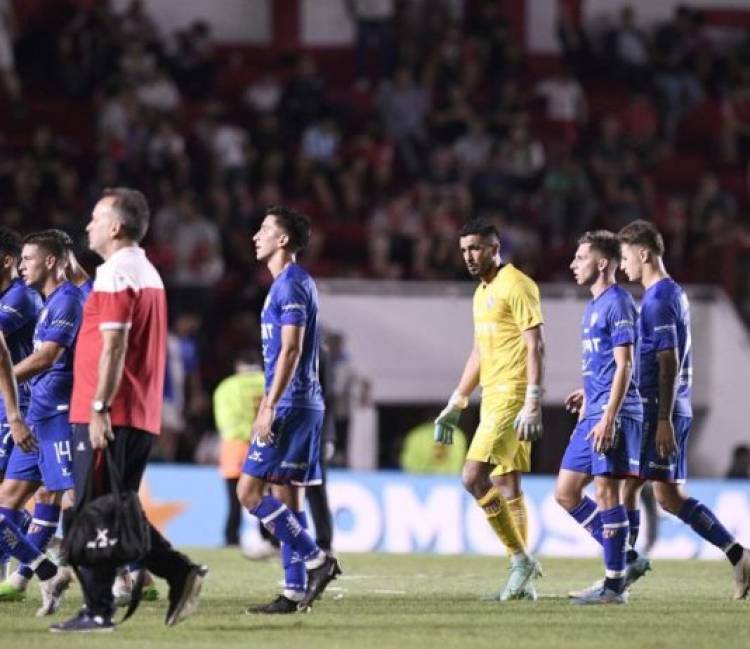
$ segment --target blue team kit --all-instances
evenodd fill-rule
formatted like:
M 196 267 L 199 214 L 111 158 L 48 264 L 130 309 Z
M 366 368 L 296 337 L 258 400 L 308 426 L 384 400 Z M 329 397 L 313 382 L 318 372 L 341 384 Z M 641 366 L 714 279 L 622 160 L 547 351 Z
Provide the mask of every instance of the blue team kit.
M 53 492 L 73 488 L 72 457 L 70 446 L 71 434 L 68 412 L 73 380 L 73 349 L 82 318 L 84 296 L 80 289 L 66 281 L 49 296 L 39 316 L 33 336 L 33 349 L 38 350 L 44 342 L 55 342 L 65 350 L 49 369 L 30 380 L 31 392 L 27 420 L 38 443 L 38 450 L 26 453 L 15 447 L 10 457 L 6 472 L 8 478 L 29 481 L 40 481 Z
M 20 278 L 16 278 L 0 296 L 0 329 L 4 336 L 14 365 L 33 352 L 33 335 L 38 316 L 42 308 L 42 299 L 36 291 L 26 286 Z M 14 445 L 6 419 L 4 402 L 0 398 L 0 476 L 4 474 Z M 28 385 L 20 385 L 19 390 L 19 405 L 25 415 L 29 403 L 30 391 Z
M 640 374 L 639 387 L 644 403 L 644 440 L 641 461 L 641 473 L 646 479 L 673 482 L 684 482 L 687 476 L 687 445 L 692 417 L 691 395 L 692 381 L 692 349 L 690 327 L 689 301 L 683 289 L 670 278 L 664 278 L 651 286 L 644 292 L 639 320 L 640 352 Z M 656 452 L 655 442 L 658 408 L 658 384 L 659 368 L 657 356 L 659 351 L 677 349 L 679 367 L 678 386 L 675 399 L 672 421 L 674 426 L 677 445 L 677 452 L 668 458 L 660 458 Z
M 318 297 L 315 285 L 309 274 L 297 264 L 290 264 L 274 280 L 261 313 L 261 332 L 264 362 L 265 386 L 272 385 L 281 348 L 281 328 L 286 325 L 305 328 L 302 351 L 293 376 L 278 404 L 272 428 L 274 439 L 269 445 L 253 440 L 243 470 L 247 474 L 273 483 L 303 485 L 321 483 L 320 438 L 324 412 L 324 405 L 318 374 L 320 337 L 318 314 Z
M 593 447 L 593 439 L 587 439 L 587 435 L 599 421 L 607 407 L 616 368 L 614 349 L 619 346 L 632 346 L 635 366 L 638 358 L 637 310 L 631 295 L 618 285 L 612 285 L 588 303 L 582 322 L 582 370 L 585 401 L 585 413 L 572 434 L 561 463 L 561 468 L 590 475 L 608 474 L 620 477 L 639 475 L 643 408 L 637 385 L 637 367 L 631 377 L 624 400 L 616 421 L 616 436 L 614 446 L 605 453 L 597 453 Z

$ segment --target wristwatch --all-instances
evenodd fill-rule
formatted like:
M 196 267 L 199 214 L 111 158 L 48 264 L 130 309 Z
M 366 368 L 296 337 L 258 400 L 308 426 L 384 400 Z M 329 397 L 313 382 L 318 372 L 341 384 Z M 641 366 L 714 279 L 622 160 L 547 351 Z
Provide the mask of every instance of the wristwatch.
M 97 413 L 105 413 L 110 412 L 111 406 L 106 403 L 102 400 L 94 400 L 92 403 L 92 410 Z

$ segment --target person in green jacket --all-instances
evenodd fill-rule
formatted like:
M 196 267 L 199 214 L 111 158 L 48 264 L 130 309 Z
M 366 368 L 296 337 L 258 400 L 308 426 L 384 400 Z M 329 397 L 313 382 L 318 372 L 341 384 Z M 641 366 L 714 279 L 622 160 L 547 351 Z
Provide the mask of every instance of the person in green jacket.
M 261 368 L 259 352 L 249 349 L 238 352 L 235 362 L 235 373 L 222 380 L 217 387 L 213 396 L 214 418 L 220 436 L 219 471 L 226 484 L 229 509 L 224 532 L 225 545 L 230 546 L 239 546 L 239 532 L 242 514 L 241 507 L 236 495 L 237 482 L 248 451 L 252 428 L 259 406 L 264 394 L 264 376 Z

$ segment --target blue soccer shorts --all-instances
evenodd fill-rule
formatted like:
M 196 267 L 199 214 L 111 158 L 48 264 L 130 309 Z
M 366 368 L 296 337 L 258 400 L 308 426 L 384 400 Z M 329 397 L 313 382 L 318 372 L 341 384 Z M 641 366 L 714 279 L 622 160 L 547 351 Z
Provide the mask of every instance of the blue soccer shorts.
M 297 486 L 322 484 L 322 472 L 320 462 L 320 437 L 325 411 L 291 407 L 278 407 L 272 426 L 274 441 L 269 444 L 262 444 L 255 438 L 250 446 L 243 468 L 243 473 L 276 484 L 291 484 Z
M 32 482 L 41 482 L 49 491 L 63 491 L 74 488 L 72 455 L 71 448 L 72 428 L 68 420 L 68 413 L 31 423 L 30 427 L 39 445 L 36 451 L 24 452 L 18 446 L 14 447 L 5 474 L 5 478 Z
M 685 482 L 687 478 L 687 448 L 692 418 L 687 416 L 673 415 L 672 420 L 675 434 L 677 450 L 667 458 L 662 458 L 657 454 L 655 440 L 658 418 L 658 410 L 649 407 L 644 413 L 643 443 L 641 457 L 641 477 L 650 480 L 680 484 Z
M 586 438 L 599 421 L 599 418 L 587 418 L 578 422 L 572 434 L 561 463 L 561 468 L 588 475 L 608 475 L 622 478 L 639 476 L 642 430 L 643 422 L 627 417 L 620 417 L 616 423 L 617 437 L 615 446 L 605 453 L 597 453 L 593 447 L 593 438 Z

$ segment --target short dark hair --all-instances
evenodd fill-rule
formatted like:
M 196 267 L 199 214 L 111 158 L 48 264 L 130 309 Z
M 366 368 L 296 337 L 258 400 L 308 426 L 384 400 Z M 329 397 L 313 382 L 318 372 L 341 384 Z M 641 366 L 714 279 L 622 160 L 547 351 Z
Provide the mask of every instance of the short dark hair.
M 122 230 L 128 238 L 140 244 L 148 229 L 150 213 L 147 201 L 143 193 L 138 190 L 120 187 L 114 188 L 105 188 L 102 193 L 102 198 L 113 198 L 112 206 L 118 213 Z
M 23 237 L 22 245 L 35 245 L 43 249 L 48 253 L 56 257 L 59 263 L 67 264 L 68 258 L 68 251 L 58 236 L 47 231 L 36 232 Z
M 20 257 L 21 249 L 21 236 L 16 231 L 4 226 L 0 226 L 0 255 L 8 255 L 17 259 Z
M 579 239 L 578 245 L 588 244 L 603 255 L 608 259 L 619 263 L 621 258 L 620 243 L 617 236 L 611 231 L 602 229 L 585 232 Z
M 477 235 L 483 238 L 494 238 L 500 241 L 500 235 L 496 226 L 485 219 L 481 218 L 476 218 L 468 221 L 464 224 L 459 232 L 460 237 L 475 235 Z
M 290 208 L 279 206 L 269 206 L 265 212 L 265 216 L 273 216 L 279 225 L 289 237 L 289 250 L 294 253 L 304 249 L 309 241 L 311 232 L 311 223 L 309 218 L 305 215 Z
M 36 233 L 40 235 L 44 235 L 57 238 L 62 246 L 69 252 L 75 252 L 75 245 L 72 237 L 66 232 L 57 228 L 50 228 Z
M 632 222 L 621 229 L 618 235 L 619 242 L 623 244 L 643 246 L 647 248 L 653 253 L 659 256 L 664 256 L 665 248 L 663 238 L 653 223 L 640 219 Z

